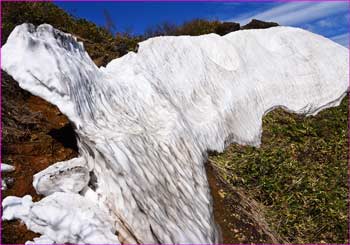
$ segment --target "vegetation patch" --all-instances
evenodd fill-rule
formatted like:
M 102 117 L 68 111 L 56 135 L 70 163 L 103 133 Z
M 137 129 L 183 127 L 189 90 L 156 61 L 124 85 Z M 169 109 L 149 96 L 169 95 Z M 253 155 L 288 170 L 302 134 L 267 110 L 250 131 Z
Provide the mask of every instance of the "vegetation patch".
M 209 162 L 216 166 L 222 178 L 229 185 L 245 190 L 248 197 L 262 204 L 265 217 L 271 228 L 286 241 L 293 243 L 347 243 L 347 163 L 348 141 L 347 137 L 348 107 L 348 97 L 346 97 L 338 107 L 325 110 L 314 116 L 306 117 L 289 113 L 281 109 L 274 110 L 266 115 L 263 119 L 263 126 L 262 143 L 260 148 L 233 144 L 221 154 L 210 156 Z

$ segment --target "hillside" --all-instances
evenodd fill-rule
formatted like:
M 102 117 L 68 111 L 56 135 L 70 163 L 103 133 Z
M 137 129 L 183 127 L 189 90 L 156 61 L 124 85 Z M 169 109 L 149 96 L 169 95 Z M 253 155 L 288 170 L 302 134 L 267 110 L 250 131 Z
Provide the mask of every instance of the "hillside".
M 218 179 L 224 184 L 220 190 L 222 202 L 227 202 L 229 209 L 237 198 L 235 192 L 242 195 L 248 206 L 256 202 L 260 204 L 259 209 L 264 215 L 272 229 L 286 241 L 293 243 L 347 243 L 347 226 L 348 188 L 347 184 L 348 174 L 348 109 L 349 101 L 347 96 L 343 100 L 340 106 L 323 111 L 316 116 L 306 118 L 278 109 L 269 113 L 264 117 L 262 143 L 260 148 L 233 144 L 221 154 L 212 155 L 209 159 L 209 164 L 219 175 Z M 245 238 L 242 242 L 250 242 L 249 238 Z
M 287 240 L 291 242 L 345 242 L 346 220 L 346 151 L 347 99 L 344 99 L 341 107 L 329 109 L 315 117 L 306 119 L 279 110 L 271 112 L 264 118 L 264 131 L 261 148 L 245 147 L 233 145 L 221 155 L 211 157 L 209 162 L 214 163 L 212 191 L 219 182 L 222 188 L 218 188 L 213 196 L 220 202 L 225 202 L 223 209 L 229 207 L 233 214 L 239 215 L 248 207 L 235 202 L 230 196 L 253 200 L 261 207 L 262 213 L 256 214 L 247 211 L 247 222 L 237 219 L 227 224 L 228 215 L 221 215 L 218 221 L 222 227 L 225 242 L 269 242 L 273 239 Z M 68 120 L 57 108 L 19 88 L 16 82 L 2 71 L 3 106 L 2 110 L 3 126 L 3 162 L 16 165 L 16 172 L 5 176 L 14 178 L 14 185 L 8 190 L 3 192 L 3 196 L 12 195 L 22 196 L 29 193 L 38 201 L 41 197 L 36 195 L 30 183 L 33 174 L 58 161 L 66 160 L 75 157 L 77 153 L 77 147 L 74 141 L 75 135 Z M 48 23 L 66 32 L 74 33 L 84 44 L 86 50 L 97 65 L 104 65 L 114 58 L 123 55 L 129 50 L 135 50 L 137 42 L 151 36 L 168 35 L 198 35 L 214 32 L 224 34 L 229 30 L 239 30 L 238 25 L 231 24 L 211 23 L 207 21 L 197 20 L 179 27 L 167 28 L 162 27 L 155 31 L 150 30 L 144 37 L 136 37 L 120 34 L 115 38 L 103 29 L 87 21 L 76 19 L 50 3 L 3 3 L 3 44 L 15 25 L 25 22 L 30 22 L 35 24 Z M 33 238 L 35 234 L 20 232 L 14 228 L 25 230 L 20 224 L 12 222 L 3 222 L 3 243 L 23 242 Z M 285 188 L 291 183 L 296 183 L 291 195 Z M 257 224 L 254 215 L 260 215 L 266 220 Z M 277 166 L 284 171 L 272 172 Z M 248 230 L 232 228 L 232 222 L 235 227 L 243 227 Z M 331 189 L 326 183 L 332 183 Z M 235 229 L 234 236 L 229 235 Z M 27 173 L 23 176 L 23 168 Z M 308 199 L 300 199 L 301 195 Z M 251 231 L 255 228 L 260 227 L 255 231 Z M 219 209 L 217 213 L 224 212 Z

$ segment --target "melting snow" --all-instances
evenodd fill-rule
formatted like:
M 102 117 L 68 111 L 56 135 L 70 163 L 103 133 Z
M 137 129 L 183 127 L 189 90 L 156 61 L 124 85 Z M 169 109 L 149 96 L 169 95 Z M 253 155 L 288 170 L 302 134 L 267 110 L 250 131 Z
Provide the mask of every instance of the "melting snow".
M 95 204 L 83 197 L 77 194 L 57 192 L 44 198 L 38 202 L 33 203 L 31 196 L 27 195 L 22 198 L 14 197 L 8 197 L 3 200 L 3 220 L 21 219 L 32 231 L 46 235 L 35 239 L 34 242 L 43 242 L 54 241 L 57 243 L 84 243 L 115 244 L 119 244 L 118 238 L 114 235 L 115 231 L 110 227 L 113 227 L 113 222 L 111 218 Z
M 90 178 L 89 171 L 86 167 L 86 163 L 83 157 L 78 158 L 74 158 L 70 160 L 56 163 L 44 170 L 34 175 L 33 181 L 33 185 L 39 195 L 40 194 L 47 196 L 55 192 L 71 192 L 76 193 L 80 192 L 83 188 L 87 186 Z
M 1 163 L 1 172 L 11 172 L 15 170 L 15 167 L 11 165 L 3 163 Z
M 136 243 L 218 243 L 218 234 L 213 218 L 211 198 L 203 163 L 206 159 L 208 150 L 222 151 L 227 145 L 233 142 L 258 146 L 260 142 L 262 118 L 265 113 L 278 106 L 297 113 L 312 115 L 325 108 L 338 105 L 348 89 L 348 50 L 341 46 L 323 37 L 297 28 L 277 27 L 261 30 L 248 30 L 231 33 L 222 37 L 212 34 L 195 37 L 156 37 L 140 43 L 138 54 L 132 52 L 111 62 L 105 67 L 97 68 L 84 49 L 71 35 L 60 32 L 49 25 L 42 25 L 37 28 L 26 23 L 15 28 L 2 50 L 3 69 L 15 78 L 22 88 L 56 105 L 73 123 L 78 136 L 80 156 L 78 172 L 66 173 L 71 168 L 69 160 L 36 175 L 34 185 L 39 193 L 50 195 L 34 204 L 27 195 L 23 198 L 7 197 L 3 202 L 3 219 L 22 219 L 29 229 L 44 235 L 43 239 L 49 239 L 56 242 L 91 243 L 117 242 Z M 95 179 L 86 187 L 88 180 L 87 172 L 93 173 Z M 49 178 L 53 172 L 55 180 Z M 52 191 L 69 191 L 63 193 Z

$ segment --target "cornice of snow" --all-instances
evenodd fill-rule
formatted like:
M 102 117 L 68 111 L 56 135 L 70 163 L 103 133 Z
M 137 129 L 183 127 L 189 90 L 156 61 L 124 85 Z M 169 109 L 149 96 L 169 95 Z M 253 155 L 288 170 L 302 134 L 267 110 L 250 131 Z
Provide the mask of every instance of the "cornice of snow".
M 218 234 L 213 217 L 211 198 L 203 163 L 206 159 L 208 150 L 222 151 L 227 145 L 234 142 L 258 146 L 260 142 L 262 118 L 265 113 L 278 106 L 299 114 L 312 115 L 325 108 L 338 105 L 348 89 L 348 50 L 328 39 L 301 29 L 288 27 L 276 27 L 260 30 L 247 30 L 234 32 L 221 37 L 214 34 L 200 36 L 156 37 L 140 43 L 138 53 L 130 53 L 109 63 L 106 67 L 97 68 L 84 49 L 71 35 L 63 33 L 46 24 L 36 28 L 29 24 L 22 24 L 14 29 L 2 49 L 2 68 L 16 80 L 22 88 L 56 105 L 73 122 L 79 141 L 79 173 L 86 177 L 86 171 L 92 172 L 97 179 L 95 188 L 85 187 L 80 193 L 82 181 L 75 187 L 76 178 L 69 178 L 73 187 L 57 186 L 66 183 L 56 178 L 67 178 L 66 171 L 73 162 L 59 163 L 62 175 L 53 168 L 37 176 L 49 176 L 51 170 L 55 171 L 55 183 L 46 178 L 38 185 L 48 197 L 34 204 L 28 199 L 5 198 L 3 202 L 5 219 L 21 218 L 29 228 L 44 235 L 38 240 L 75 243 L 102 243 L 98 239 L 101 234 L 106 237 L 106 242 L 119 241 L 126 243 L 218 243 Z M 63 218 L 55 213 L 57 205 L 66 210 L 66 205 L 73 205 L 66 198 L 80 201 L 74 207 L 84 219 L 74 220 L 74 226 L 69 225 L 73 216 L 69 211 Z M 88 239 L 78 235 L 97 227 L 93 219 L 101 220 L 98 215 L 111 217 L 111 222 Z M 40 223 L 32 208 L 38 205 L 53 211 L 40 216 Z M 57 190 L 67 190 L 71 193 L 52 193 L 44 188 L 56 184 Z M 56 219 L 60 219 L 65 224 L 53 232 Z M 90 209 L 83 207 L 85 200 Z M 112 235 L 117 230 L 118 238 Z

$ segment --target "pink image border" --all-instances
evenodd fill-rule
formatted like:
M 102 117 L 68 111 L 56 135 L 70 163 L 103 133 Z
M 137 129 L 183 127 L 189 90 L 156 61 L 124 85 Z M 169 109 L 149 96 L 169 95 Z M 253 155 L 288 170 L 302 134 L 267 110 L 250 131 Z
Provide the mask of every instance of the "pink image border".
M 101 1 L 91 0 L 74 0 L 76 1 L 68 0 L 59 0 L 55 2 L 306 2 L 305 0 L 275 0 L 271 1 L 267 0 L 257 0 L 253 1 L 249 0 L 242 1 L 232 0 L 209 0 L 205 1 L 199 0 L 191 0 L 193 1 L 181 0 L 174 1 L 154 0 L 147 1 L 139 0 L 128 0 L 124 1 L 110 0 Z M 350 122 L 349 118 L 350 112 L 350 98 L 348 101 L 348 182 L 348 211 L 347 215 L 348 217 L 348 230 L 347 238 L 349 243 L 350 239 L 350 224 L 349 226 L 350 218 L 350 208 L 349 204 L 350 196 L 350 157 L 349 153 L 350 145 Z M 2 2 L 52 2 L 50 1 L 26 1 L 14 0 L 2 1 L 0 0 L 0 26 L 2 26 Z M 350 0 L 309 0 L 308 2 L 348 2 L 348 8 L 350 12 Z M 0 160 L 2 164 L 2 123 L 0 125 Z M 0 108 L 2 110 L 2 89 L 0 85 Z M 348 20 L 348 39 L 350 44 L 350 20 Z M 0 222 L 0 239 L 2 238 L 2 234 L 1 221 Z M 0 53 L 0 68 L 2 63 L 1 56 L 1 52 Z M 2 34 L 0 28 L 0 40 L 2 40 Z M 2 122 L 2 113 L 0 113 L 0 121 Z M 2 200 L 2 192 L 0 192 L 0 200 Z M 0 219 L 2 216 L 2 208 L 0 211 Z M 350 63 L 350 48 L 349 50 L 349 65 Z M 0 76 L 0 84 L 1 84 L 2 75 Z M 2 177 L 0 173 L 0 182 L 2 179 Z M 348 81 L 350 86 L 350 78 Z M 1 164 L 0 166 L 0 172 L 1 174 Z M 349 75 L 350 73 L 350 66 L 349 68 Z M 0 52 L 1 48 L 0 46 Z

